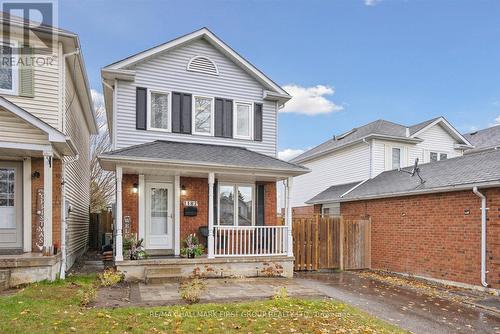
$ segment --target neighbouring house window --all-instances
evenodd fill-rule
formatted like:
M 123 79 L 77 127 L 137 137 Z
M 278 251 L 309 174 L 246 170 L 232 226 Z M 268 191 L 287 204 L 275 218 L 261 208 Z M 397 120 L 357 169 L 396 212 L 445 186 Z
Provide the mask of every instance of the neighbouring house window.
M 397 169 L 401 167 L 401 149 L 399 148 L 392 148 L 392 169 Z
M 447 153 L 430 152 L 430 162 L 434 162 L 447 159 Z
M 222 225 L 249 226 L 253 225 L 254 207 L 253 203 L 254 193 L 254 187 L 251 185 L 239 185 L 235 184 L 229 185 L 219 185 L 219 224 Z
M 235 137 L 240 138 L 247 139 L 251 139 L 252 127 L 252 104 L 242 103 L 237 102 L 235 105 L 235 112 L 236 116 L 234 117 L 236 121 L 235 124 Z
M 0 229 L 5 228 L 15 228 L 15 202 L 15 169 L 9 168 L 1 168 L 0 171 Z
M 211 135 L 213 132 L 213 98 L 195 96 L 193 106 L 194 104 L 194 114 L 193 118 L 194 122 L 194 133 L 198 134 Z
M 440 160 L 446 160 L 447 158 L 447 154 L 445 153 L 440 153 Z
M 430 152 L 430 161 L 433 162 L 438 161 L 438 153 L 434 152 Z
M 0 43 L 0 92 L 5 93 L 16 93 L 17 87 L 18 70 L 16 66 L 15 67 L 16 62 L 14 53 L 12 45 L 4 44 Z
M 151 92 L 150 95 L 150 128 L 163 130 L 170 131 L 170 116 L 169 99 L 170 95 L 169 93 Z
M 340 203 L 331 203 L 329 204 L 323 204 L 322 208 L 322 212 L 323 216 L 327 217 L 330 216 L 340 216 Z

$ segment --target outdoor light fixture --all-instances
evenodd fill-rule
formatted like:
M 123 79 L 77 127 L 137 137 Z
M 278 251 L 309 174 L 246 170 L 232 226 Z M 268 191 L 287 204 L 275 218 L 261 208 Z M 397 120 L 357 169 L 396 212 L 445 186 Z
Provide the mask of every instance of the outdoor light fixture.
M 184 196 L 187 194 L 187 191 L 185 186 L 183 184 L 181 187 L 181 195 Z
M 135 193 L 139 192 L 138 191 L 138 185 L 139 184 L 135 183 L 134 182 L 132 192 Z
M 36 172 L 33 172 L 31 176 L 33 180 L 34 179 L 40 178 L 40 173 L 38 171 L 34 171 Z

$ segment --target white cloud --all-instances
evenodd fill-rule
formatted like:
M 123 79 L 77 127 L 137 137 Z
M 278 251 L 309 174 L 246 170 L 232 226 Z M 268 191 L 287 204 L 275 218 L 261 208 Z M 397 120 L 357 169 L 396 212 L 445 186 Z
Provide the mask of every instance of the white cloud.
M 279 151 L 278 154 L 278 158 L 283 160 L 288 161 L 305 152 L 305 150 L 299 149 L 284 149 L 286 150 Z
M 496 117 L 493 124 L 496 125 L 500 125 L 500 115 Z
M 91 89 L 91 95 L 94 106 L 94 110 L 100 131 L 107 131 L 107 123 L 105 107 L 103 94 L 93 89 Z
M 367 6 L 374 6 L 381 2 L 383 0 L 364 0 L 364 4 Z
M 286 103 L 284 108 L 280 111 L 287 113 L 297 113 L 309 115 L 313 115 L 324 114 L 343 110 L 344 108 L 327 99 L 326 97 L 334 94 L 334 88 L 330 86 L 318 85 L 311 87 L 304 87 L 292 84 L 283 87 L 292 97 L 292 99 Z

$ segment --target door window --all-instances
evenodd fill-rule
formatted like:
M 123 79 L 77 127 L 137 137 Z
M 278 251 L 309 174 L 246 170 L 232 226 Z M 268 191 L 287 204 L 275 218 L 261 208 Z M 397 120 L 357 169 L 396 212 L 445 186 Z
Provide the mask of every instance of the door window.
M 0 228 L 15 228 L 16 226 L 14 200 L 15 202 L 15 169 L 11 168 L 0 168 Z
M 168 234 L 167 222 L 168 214 L 168 189 L 162 188 L 151 188 L 151 235 L 163 235 Z

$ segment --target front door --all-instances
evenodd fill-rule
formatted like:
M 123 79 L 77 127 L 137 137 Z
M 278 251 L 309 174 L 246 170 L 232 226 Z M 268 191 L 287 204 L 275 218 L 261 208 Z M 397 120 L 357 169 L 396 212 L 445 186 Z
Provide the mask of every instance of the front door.
M 7 248 L 11 249 L 22 248 L 22 171 L 22 166 L 20 162 L 12 162 L 0 161 L 0 248 Z
M 166 183 L 146 183 L 146 249 L 173 249 L 173 238 L 174 234 L 173 217 L 173 188 L 172 184 Z

